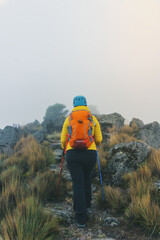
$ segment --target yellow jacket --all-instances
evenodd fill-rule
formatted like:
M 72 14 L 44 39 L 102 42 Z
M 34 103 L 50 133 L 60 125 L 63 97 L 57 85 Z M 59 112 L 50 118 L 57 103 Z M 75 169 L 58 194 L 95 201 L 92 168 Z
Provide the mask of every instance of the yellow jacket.
M 94 123 L 92 127 L 92 132 L 94 139 L 93 143 L 91 145 L 87 150 L 97 150 L 96 145 L 100 145 L 102 141 L 102 135 L 100 125 L 98 121 L 94 115 L 93 118 L 93 123 Z M 68 116 L 65 121 L 63 125 L 61 136 L 61 145 L 62 149 L 65 149 L 66 147 L 66 143 L 68 132 L 69 120 L 69 116 Z M 86 110 L 90 112 L 89 108 L 85 106 L 77 106 L 79 107 L 75 107 L 72 111 L 79 110 Z M 67 151 L 71 149 L 72 149 L 69 143 L 67 145 L 67 149 L 66 149 Z

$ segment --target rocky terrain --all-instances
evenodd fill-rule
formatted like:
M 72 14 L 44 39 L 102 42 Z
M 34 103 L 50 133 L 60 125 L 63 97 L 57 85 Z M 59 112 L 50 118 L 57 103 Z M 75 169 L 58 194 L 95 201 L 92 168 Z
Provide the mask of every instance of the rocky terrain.
M 117 113 L 107 115 L 101 115 L 97 116 L 101 126 L 103 137 L 103 150 L 108 152 L 109 160 L 106 168 L 102 169 L 102 177 L 106 186 L 120 187 L 123 186 L 123 178 L 124 174 L 136 171 L 140 166 L 144 164 L 146 160 L 150 155 L 153 149 L 159 149 L 160 145 L 160 125 L 157 121 L 149 124 L 144 124 L 140 119 L 133 118 L 129 125 L 135 130 L 132 133 L 133 137 L 138 141 L 121 142 L 111 146 L 109 145 L 109 141 L 112 135 L 123 129 L 125 120 L 121 115 Z M 72 190 L 63 202 L 47 202 L 45 205 L 45 211 L 51 212 L 63 222 L 63 227 L 61 227 L 60 236 L 60 240 L 83 240 L 87 239 L 124 240 L 132 240 L 136 239 L 141 240 L 160 239 L 159 235 L 154 236 L 151 231 L 150 235 L 146 235 L 142 228 L 130 226 L 122 214 L 115 213 L 109 208 L 102 208 L 97 202 L 97 193 L 101 191 L 101 187 L 99 181 L 98 172 L 95 171 L 92 189 L 93 195 L 92 205 L 93 209 L 93 221 L 87 223 L 86 229 L 78 229 L 74 224 L 74 216 L 72 204 Z M 60 172 L 60 166 L 62 157 L 62 153 L 59 136 L 56 139 L 51 137 L 44 123 L 41 125 L 36 119 L 35 122 L 27 124 L 24 128 L 7 126 L 2 131 L 0 128 L 0 152 L 10 155 L 14 154 L 14 147 L 21 138 L 21 137 L 30 134 L 42 145 L 47 145 L 54 153 L 56 157 L 56 164 L 51 165 L 52 172 Z M 63 175 L 67 182 L 71 182 L 71 178 L 67 168 L 66 162 L 64 160 L 63 171 Z M 54 132 L 59 132 L 62 126 L 64 119 L 61 122 L 56 122 Z M 160 183 L 158 179 L 154 184 L 157 189 L 160 189 Z M 112 132 L 109 130 L 113 128 Z

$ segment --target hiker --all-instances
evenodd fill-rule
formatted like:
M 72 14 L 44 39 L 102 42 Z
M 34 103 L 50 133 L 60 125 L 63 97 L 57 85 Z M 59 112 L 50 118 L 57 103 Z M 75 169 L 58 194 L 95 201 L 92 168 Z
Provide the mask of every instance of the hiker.
M 77 227 L 84 228 L 85 226 L 87 216 L 92 218 L 91 201 L 91 174 L 92 170 L 96 163 L 97 157 L 97 150 L 96 145 L 100 145 L 102 141 L 102 135 L 99 123 L 95 116 L 92 116 L 87 104 L 86 98 L 83 96 L 76 96 L 73 100 L 73 105 L 74 107 L 70 115 L 66 119 L 63 125 L 61 136 L 61 143 L 62 149 L 66 150 L 66 159 L 69 170 L 72 178 L 73 184 L 73 196 L 75 216 L 75 220 Z

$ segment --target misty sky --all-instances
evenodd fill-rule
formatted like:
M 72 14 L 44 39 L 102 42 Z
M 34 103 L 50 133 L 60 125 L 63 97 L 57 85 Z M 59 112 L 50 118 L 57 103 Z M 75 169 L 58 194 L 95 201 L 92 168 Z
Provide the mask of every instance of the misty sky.
M 85 95 L 89 105 L 96 105 L 101 113 L 110 113 L 117 112 L 130 121 L 134 117 L 140 118 L 146 123 L 156 121 L 160 122 L 160 1 L 158 0 L 0 0 L 0 128 L 15 123 L 23 124 L 37 120 L 42 121 L 47 107 L 56 103 L 62 103 L 71 109 L 73 97 L 77 95 Z

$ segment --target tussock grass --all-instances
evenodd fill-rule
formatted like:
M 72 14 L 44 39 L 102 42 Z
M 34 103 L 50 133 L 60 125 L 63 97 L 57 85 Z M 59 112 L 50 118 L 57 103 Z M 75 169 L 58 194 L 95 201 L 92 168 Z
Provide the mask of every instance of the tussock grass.
M 48 171 L 44 173 L 38 173 L 38 174 L 35 179 L 33 185 L 32 183 L 33 192 L 37 195 L 40 200 L 44 202 L 49 201 L 55 201 L 56 199 L 57 189 L 59 177 L 59 173 L 57 172 Z M 61 174 L 61 178 L 60 187 L 58 193 L 58 199 L 63 199 L 64 197 L 70 189 L 71 187 L 66 181 Z
M 22 138 L 15 148 L 15 153 L 11 156 L 7 157 L 1 156 L 0 164 L 2 162 L 0 180 L 0 229 L 5 240 L 17 239 L 18 240 L 28 240 L 32 239 L 37 240 L 49 240 L 57 238 L 59 231 L 59 224 L 52 214 L 45 213 L 43 210 L 42 201 L 54 201 L 58 182 L 59 173 L 56 174 L 50 171 L 49 171 L 51 163 L 55 163 L 55 158 L 51 150 L 41 145 L 31 136 L 27 136 Z M 67 182 L 63 180 L 63 176 L 61 179 L 61 184 L 59 193 L 59 197 L 64 197 L 68 190 Z
M 148 232 L 153 233 L 159 232 L 160 230 L 160 209 L 158 205 L 157 205 L 153 202 L 151 200 L 150 192 L 148 191 L 145 195 L 141 196 L 141 198 L 138 197 L 132 198 L 132 201 L 129 207 L 126 211 L 125 214 L 126 216 L 131 222 L 141 226 L 143 228 Z
M 54 155 L 51 150 L 48 149 L 43 147 L 31 136 L 27 136 L 26 138 L 23 137 L 18 143 L 15 148 L 16 153 L 12 156 L 8 158 L 5 162 L 5 166 L 6 168 L 9 166 L 15 165 L 24 171 L 22 172 L 25 173 L 29 171 L 30 176 L 31 175 L 41 170 L 42 171 L 46 170 L 46 169 L 51 163 L 55 163 Z
M 27 198 L 22 200 L 21 202 L 17 202 L 17 207 L 12 214 L 10 213 L 7 214 L 1 225 L 3 236 L 5 240 L 17 239 L 18 240 L 32 240 L 30 239 L 39 240 L 52 240 L 57 239 L 57 235 L 59 231 L 59 227 L 57 219 L 55 217 L 54 219 L 52 215 L 49 215 L 43 211 L 43 207 L 42 206 L 37 199 L 33 196 Z
M 7 159 L 8 156 L 5 154 L 1 154 L 0 152 L 0 174 L 3 170 L 4 166 L 4 160 Z
M 101 205 L 107 208 L 111 208 L 114 212 L 119 213 L 124 213 L 125 218 L 132 224 L 135 224 L 143 229 L 148 233 L 152 235 L 156 234 L 160 232 L 160 194 L 159 190 L 155 188 L 154 183 L 157 180 L 159 180 L 160 172 L 160 149 L 157 150 L 153 149 L 149 157 L 146 159 L 146 163 L 140 166 L 136 171 L 128 173 L 123 176 L 124 186 L 125 190 L 123 189 L 115 188 L 108 186 L 104 186 L 104 190 L 105 200 L 103 203 L 102 199 L 100 191 L 97 199 Z
M 130 188 L 133 188 L 133 191 L 139 192 L 140 188 L 144 189 L 142 188 L 144 187 L 140 187 L 140 186 L 151 183 L 152 181 L 152 174 L 151 170 L 148 165 L 143 165 L 145 166 L 140 166 L 140 168 L 133 172 L 128 173 L 124 175 L 123 174 L 122 180 L 123 178 L 124 184 L 125 184 L 129 187 L 130 185 Z
M 102 198 L 102 194 L 100 190 L 97 197 L 97 200 L 101 206 L 103 206 L 105 208 L 111 208 L 113 212 L 119 213 L 123 213 L 125 210 L 127 206 L 128 208 L 130 201 L 130 197 L 127 191 L 123 192 L 120 188 L 116 188 L 109 186 L 104 186 L 104 196 L 105 200 L 103 202 Z
M 8 155 L 0 153 L 0 162 L 1 162 L 7 158 L 8 156 Z
M 160 215 L 159 200 L 159 196 L 158 191 L 154 188 L 153 181 L 154 180 L 153 175 L 152 169 L 150 168 L 150 164 L 142 166 L 136 171 L 131 173 L 125 174 L 124 179 L 129 181 L 129 190 L 131 198 L 131 202 L 130 206 L 126 209 L 125 214 L 126 218 L 128 218 L 131 222 L 141 226 L 148 232 L 152 233 L 151 232 L 155 233 L 159 231 L 160 231 Z
M 107 150 L 105 149 L 104 148 L 103 143 L 98 149 L 99 163 L 100 161 L 101 170 L 102 170 L 106 167 L 107 163 L 107 160 L 109 155 Z M 98 168 L 98 163 L 97 161 L 96 167 L 97 171 L 99 171 Z
M 22 174 L 22 170 L 20 168 L 19 170 L 17 166 L 14 165 L 10 167 L 9 168 L 4 170 L 3 172 L 2 170 L 0 177 L 0 181 L 3 183 L 7 183 L 8 181 L 8 184 L 13 181 L 12 180 L 14 177 L 15 179 L 17 178 L 21 178 Z
M 0 220 L 2 220 L 7 212 L 11 211 L 16 207 L 16 203 L 17 199 L 20 199 L 24 192 L 21 186 L 22 185 L 20 180 L 19 177 L 15 176 L 13 177 L 12 175 L 9 182 L 6 181 L 3 185 L 2 192 L 0 196 Z
M 18 166 L 13 166 L 9 167 L 9 168 L 2 171 L 0 175 L 0 193 L 2 192 L 2 188 L 6 188 L 7 185 L 10 185 L 10 183 L 13 183 L 15 179 L 15 182 L 19 181 L 18 180 L 20 181 L 22 177 L 22 172 L 21 170 L 16 167 Z
M 156 150 L 157 149 L 153 149 L 148 160 L 150 169 L 151 169 L 152 175 L 153 176 L 157 178 L 159 178 L 160 174 L 160 149 Z
M 131 136 L 127 135 L 129 134 L 124 133 L 121 133 L 112 135 L 111 136 L 109 140 L 109 144 L 108 144 L 110 148 L 117 144 L 121 143 L 125 143 L 134 141 L 138 141 L 137 140 L 135 137 Z
M 110 137 L 108 145 L 110 146 L 108 147 L 113 147 L 115 145 L 120 143 L 124 143 L 133 141 L 137 141 L 137 139 L 133 136 L 134 132 L 138 129 L 137 125 L 133 125 L 131 128 L 129 125 L 126 125 L 124 126 L 119 129 L 117 129 L 114 125 L 114 127 L 109 129 L 110 134 L 111 132 L 111 137 Z

